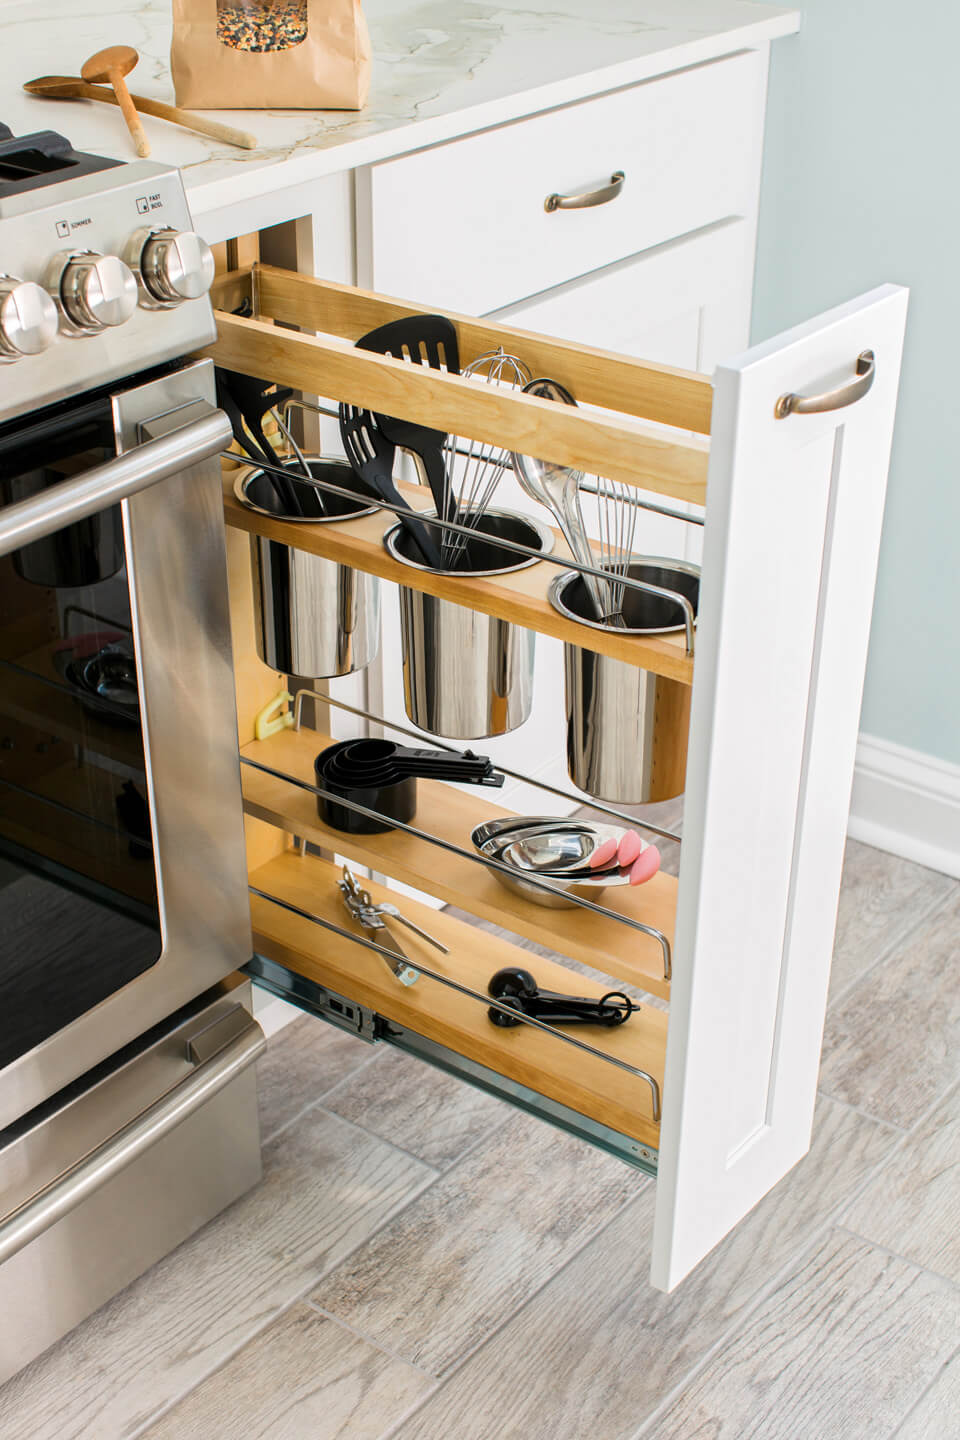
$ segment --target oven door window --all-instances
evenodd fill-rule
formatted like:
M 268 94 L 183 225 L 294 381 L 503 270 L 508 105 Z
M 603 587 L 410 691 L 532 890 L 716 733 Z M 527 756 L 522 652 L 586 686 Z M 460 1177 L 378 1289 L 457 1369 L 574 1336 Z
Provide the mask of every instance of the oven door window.
M 117 505 L 0 559 L 0 1070 L 157 963 L 161 952 L 157 885 L 121 510 Z M 0 432 L 0 502 L 10 504 L 114 457 L 114 432 L 108 400 L 48 412 L 32 423 Z

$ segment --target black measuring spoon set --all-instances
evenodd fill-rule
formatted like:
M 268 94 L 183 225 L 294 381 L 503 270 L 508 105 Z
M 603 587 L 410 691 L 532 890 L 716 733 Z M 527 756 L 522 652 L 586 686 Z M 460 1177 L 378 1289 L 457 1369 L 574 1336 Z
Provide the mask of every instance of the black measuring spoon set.
M 319 817 L 334 828 L 353 834 L 376 834 L 392 830 L 391 821 L 410 822 L 416 810 L 416 781 L 418 777 L 497 787 L 504 783 L 504 775 L 495 770 L 489 758 L 470 752 L 437 751 L 410 747 L 379 739 L 354 739 L 335 743 L 321 751 L 315 762 L 316 784 L 329 795 L 350 800 L 378 813 L 378 819 L 365 816 L 324 796 L 317 796 Z

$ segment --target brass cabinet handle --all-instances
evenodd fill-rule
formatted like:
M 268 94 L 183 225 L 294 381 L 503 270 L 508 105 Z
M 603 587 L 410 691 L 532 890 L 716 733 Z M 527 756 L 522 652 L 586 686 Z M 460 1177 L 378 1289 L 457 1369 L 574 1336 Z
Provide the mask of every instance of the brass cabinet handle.
M 791 414 L 806 414 L 827 412 L 851 405 L 868 393 L 874 381 L 876 372 L 874 351 L 868 349 L 861 352 L 856 361 L 856 378 L 830 391 L 817 395 L 805 397 L 792 393 L 785 393 L 777 399 L 774 410 L 775 418 L 782 419 Z
M 551 194 L 544 200 L 544 209 L 549 213 L 562 209 L 570 209 L 587 208 L 607 203 L 615 199 L 622 191 L 625 181 L 625 172 L 616 170 L 611 176 L 609 183 L 597 189 L 570 195 Z

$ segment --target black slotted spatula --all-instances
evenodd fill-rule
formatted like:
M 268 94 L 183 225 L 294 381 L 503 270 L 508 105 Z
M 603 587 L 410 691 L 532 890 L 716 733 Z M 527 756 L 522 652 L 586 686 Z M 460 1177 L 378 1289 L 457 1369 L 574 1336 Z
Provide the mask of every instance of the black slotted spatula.
M 405 508 L 397 516 L 419 550 L 425 564 L 434 569 L 441 569 L 442 561 L 438 544 L 432 537 L 430 527 L 416 517 L 415 513 L 397 489 L 392 479 L 392 469 L 395 447 L 380 430 L 377 417 L 368 411 L 342 402 L 339 407 L 339 421 L 341 440 L 347 457 L 354 471 L 376 496 L 390 504 Z
M 378 327 L 356 341 L 357 348 L 406 360 L 453 374 L 460 374 L 459 349 L 456 330 L 452 322 L 440 315 L 411 315 Z M 435 504 L 437 515 L 443 520 L 453 520 L 456 507 L 451 487 L 447 482 L 443 450 L 446 434 L 429 427 L 378 413 L 377 422 L 383 433 L 394 445 L 420 458 Z

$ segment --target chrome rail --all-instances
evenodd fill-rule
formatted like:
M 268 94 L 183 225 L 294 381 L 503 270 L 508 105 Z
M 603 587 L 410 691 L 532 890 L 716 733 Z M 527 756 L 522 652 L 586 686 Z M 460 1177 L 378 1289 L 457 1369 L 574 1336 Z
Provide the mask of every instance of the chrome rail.
M 610 910 L 587 899 L 559 889 L 540 877 L 524 873 L 524 881 L 548 893 L 560 894 L 581 908 L 614 920 L 649 937 L 659 944 L 663 957 L 663 979 L 669 981 L 672 975 L 672 957 L 669 939 L 659 930 L 643 922 Z M 384 818 L 380 813 L 342 795 L 335 795 L 322 788 L 240 753 L 241 764 L 264 773 L 320 798 L 330 800 L 365 818 L 379 820 Z M 484 856 L 392 817 L 389 823 L 392 828 L 411 835 L 472 863 L 513 876 L 515 872 L 506 864 L 492 857 Z
M 691 514 L 645 500 L 636 495 L 624 496 L 625 503 L 637 508 L 642 508 L 658 514 L 702 527 L 706 523 L 703 515 Z M 282 410 L 285 418 L 290 409 L 298 409 L 335 420 L 339 419 L 339 412 L 337 408 L 319 405 L 293 397 L 284 403 Z M 584 493 L 597 495 L 601 493 L 597 486 L 581 481 L 580 489 Z M 452 447 L 456 455 L 468 457 L 472 453 L 467 447 L 458 444 Z M 235 459 L 236 452 L 231 452 Z
M 674 510 L 668 505 L 655 505 L 652 500 L 640 500 L 639 495 L 625 495 L 623 501 L 637 510 L 652 510 L 656 516 L 666 516 L 670 520 L 682 520 L 690 526 L 705 526 L 705 516 L 689 516 L 685 510 Z M 310 415 L 321 415 L 330 420 L 340 419 L 340 412 L 331 405 L 314 405 L 308 400 L 299 400 L 293 395 L 290 400 L 285 400 L 282 412 L 285 420 L 289 410 L 304 410 Z M 584 495 L 600 495 L 600 489 L 584 481 L 580 481 L 580 489 Z M 467 456 L 472 454 L 467 445 L 453 445 L 453 454 Z M 236 450 L 229 453 L 236 459 Z
M 677 605 L 682 612 L 687 656 L 693 656 L 696 618 L 692 603 L 687 597 L 678 592 L 618 574 L 617 583 L 625 588 L 659 596 Z M 599 567 L 587 565 L 570 557 L 559 557 L 506 538 L 496 537 L 493 542 L 498 548 L 546 563 L 565 571 L 571 570 L 609 581 L 610 572 Z M 316 478 L 309 479 L 284 467 L 250 462 L 249 467 L 270 475 L 276 475 L 299 484 L 356 501 L 356 492 Z M 434 526 L 476 539 L 476 530 L 451 520 L 440 519 L 427 512 L 414 512 Z M 376 507 L 399 516 L 410 513 L 410 506 L 392 504 L 377 497 Z M 223 457 L 238 463 L 237 451 L 224 449 L 221 453 Z M 284 517 L 276 516 L 281 523 Z
M 585 807 L 622 821 L 631 827 L 643 829 L 662 838 L 682 843 L 682 835 L 639 818 L 599 800 L 567 791 L 508 768 L 498 761 L 495 768 L 506 776 L 571 802 L 580 807 Z M 300 730 L 302 723 L 302 702 L 304 698 L 312 698 L 421 742 L 428 738 L 430 745 L 458 754 L 462 753 L 459 748 L 436 737 L 407 727 L 308 687 L 301 687 L 296 692 L 294 699 L 294 730 Z

